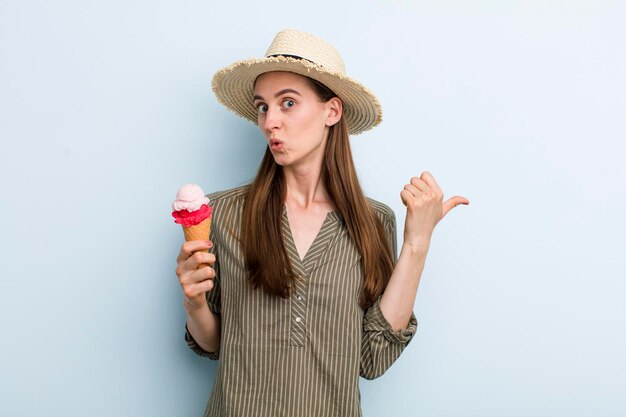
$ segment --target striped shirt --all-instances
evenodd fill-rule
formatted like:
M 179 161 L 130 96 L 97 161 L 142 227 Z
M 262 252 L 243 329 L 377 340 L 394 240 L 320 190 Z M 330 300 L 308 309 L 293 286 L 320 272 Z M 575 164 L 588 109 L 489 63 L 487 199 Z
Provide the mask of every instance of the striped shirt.
M 344 417 L 361 416 L 359 376 L 372 379 L 382 375 L 400 355 L 415 333 L 417 323 L 413 313 L 408 328 L 394 331 L 381 312 L 378 301 L 364 312 L 358 303 L 363 274 L 359 253 L 349 237 L 346 226 L 337 212 L 330 212 L 304 258 L 300 259 L 293 241 L 285 209 L 282 215 L 283 238 L 294 272 L 300 279 L 296 280 L 288 299 L 268 295 L 261 289 L 254 289 L 250 286 L 241 247 L 237 239 L 240 233 L 245 186 L 208 195 L 213 208 L 211 239 L 217 260 L 214 266 L 216 273 L 214 289 L 207 293 L 208 308 L 221 319 L 221 343 L 219 352 L 209 353 L 200 348 L 187 330 L 184 337 L 190 348 L 199 355 L 219 360 L 215 383 L 203 417 Z M 394 213 L 389 207 L 373 200 L 368 200 L 384 225 L 396 257 L 396 230 Z

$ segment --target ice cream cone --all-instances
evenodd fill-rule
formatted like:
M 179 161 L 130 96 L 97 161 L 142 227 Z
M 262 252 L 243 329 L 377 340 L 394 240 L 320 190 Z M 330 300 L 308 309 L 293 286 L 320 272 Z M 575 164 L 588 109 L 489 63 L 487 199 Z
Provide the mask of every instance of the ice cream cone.
M 183 230 L 185 238 L 185 241 L 198 240 L 208 240 L 209 238 L 212 218 L 208 217 L 199 224 L 187 227 L 183 226 Z

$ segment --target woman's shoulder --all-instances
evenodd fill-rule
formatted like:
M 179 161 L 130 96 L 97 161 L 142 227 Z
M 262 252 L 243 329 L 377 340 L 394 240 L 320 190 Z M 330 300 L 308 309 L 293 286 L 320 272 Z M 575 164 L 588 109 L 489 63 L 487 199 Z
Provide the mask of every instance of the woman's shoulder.
M 245 199 L 249 186 L 245 185 L 234 188 L 213 192 L 206 195 L 209 200 L 209 203 L 215 210 L 220 211 L 231 208 L 241 207 Z
M 247 185 L 237 187 L 219 191 L 215 191 L 206 195 L 209 200 L 211 204 L 215 204 L 219 203 L 223 204 L 235 200 L 233 201 L 244 200 L 245 196 L 249 187 L 248 185 Z
M 383 222 L 392 220 L 395 221 L 395 214 L 393 210 L 386 204 L 368 197 L 365 197 L 376 214 Z

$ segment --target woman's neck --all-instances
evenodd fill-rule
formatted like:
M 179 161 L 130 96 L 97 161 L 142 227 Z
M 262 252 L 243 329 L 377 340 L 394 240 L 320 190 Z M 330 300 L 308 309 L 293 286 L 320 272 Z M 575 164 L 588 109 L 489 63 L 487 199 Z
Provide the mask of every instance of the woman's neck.
M 324 183 L 321 166 L 321 164 L 317 166 L 297 167 L 283 167 L 283 175 L 285 176 L 286 188 L 286 192 L 285 203 L 289 206 L 294 205 L 300 209 L 306 209 L 312 206 L 327 205 L 332 209 L 333 205 Z

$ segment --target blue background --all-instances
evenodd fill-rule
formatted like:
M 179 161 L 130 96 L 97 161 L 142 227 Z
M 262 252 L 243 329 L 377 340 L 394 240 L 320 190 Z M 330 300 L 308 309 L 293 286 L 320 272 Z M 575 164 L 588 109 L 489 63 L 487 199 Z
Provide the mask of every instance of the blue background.
M 184 344 L 182 295 L 173 269 L 183 234 L 170 218 L 170 205 L 180 184 L 195 182 L 209 192 L 243 184 L 253 177 L 265 145 L 256 127 L 218 105 L 209 87 L 211 74 L 236 60 L 262 55 L 278 29 L 299 28 L 327 39 L 342 52 L 350 75 L 368 85 L 381 99 L 385 117 L 383 125 L 352 140 L 359 175 L 367 194 L 393 207 L 401 230 L 405 214 L 398 194 L 410 177 L 429 169 L 447 195 L 466 195 L 472 205 L 455 208 L 437 227 L 414 308 L 420 324 L 416 336 L 395 365 L 382 378 L 361 383 L 365 416 L 626 416 L 625 257 L 626 163 L 626 34 L 623 1 L 406 1 L 228 2 L 119 0 L 99 1 L 0 1 L 0 416 L 201 416 L 213 382 L 217 364 L 195 356 Z

